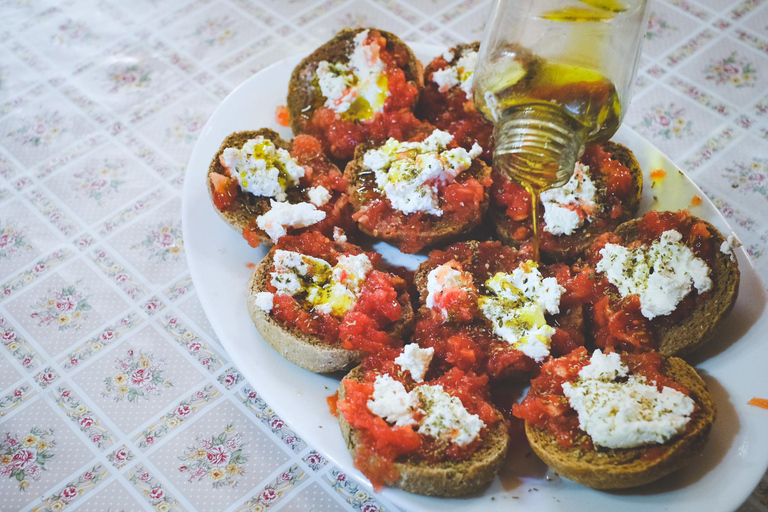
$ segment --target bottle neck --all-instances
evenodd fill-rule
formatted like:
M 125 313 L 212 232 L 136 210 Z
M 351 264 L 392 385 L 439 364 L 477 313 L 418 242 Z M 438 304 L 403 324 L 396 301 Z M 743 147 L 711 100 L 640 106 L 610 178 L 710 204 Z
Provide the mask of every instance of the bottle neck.
M 494 168 L 527 188 L 539 192 L 549 188 L 564 185 L 573 173 L 576 160 L 584 151 L 587 130 L 584 125 L 560 107 L 543 102 L 510 108 L 503 112 L 494 129 L 495 146 L 494 157 Z

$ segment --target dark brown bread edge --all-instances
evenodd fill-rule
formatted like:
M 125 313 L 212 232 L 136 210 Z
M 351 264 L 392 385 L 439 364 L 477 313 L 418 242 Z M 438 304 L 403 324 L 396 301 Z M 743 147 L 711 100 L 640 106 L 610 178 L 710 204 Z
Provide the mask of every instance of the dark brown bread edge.
M 583 485 L 596 489 L 617 489 L 639 486 L 659 479 L 693 462 L 703 451 L 716 414 L 715 406 L 710 397 L 704 382 L 692 367 L 679 358 L 668 358 L 664 364 L 663 373 L 688 388 L 699 409 L 694 412 L 689 430 L 682 436 L 665 445 L 667 449 L 658 457 L 647 460 L 641 458 L 655 447 L 643 447 L 628 449 L 606 449 L 584 450 L 579 448 L 563 449 L 549 431 L 526 423 L 526 435 L 533 450 L 543 461 L 560 475 Z
M 255 219 L 270 210 L 270 197 L 258 197 L 242 191 L 225 211 L 220 211 L 214 204 L 214 209 L 225 222 L 239 233 L 242 233 L 245 228 L 250 227 L 255 230 L 263 243 L 272 244 L 270 237 L 264 232 L 255 227 Z M 213 158 L 209 167 L 206 183 L 211 201 L 213 201 L 211 174 L 215 173 L 226 175 L 226 170 L 219 159 L 225 148 L 242 148 L 248 140 L 261 136 L 272 141 L 276 147 L 290 151 L 291 143 L 281 138 L 277 132 L 267 128 L 263 128 L 259 130 L 238 132 L 230 134 L 223 142 Z
M 388 50 L 398 45 L 405 49 L 409 56 L 408 63 L 404 69 L 407 81 L 414 85 L 421 91 L 424 83 L 423 68 L 410 48 L 397 36 L 389 32 L 373 28 L 362 28 L 354 29 L 346 28 L 341 30 L 330 40 L 318 48 L 311 54 L 300 62 L 298 66 L 293 70 L 289 83 L 287 102 L 290 117 L 291 127 L 295 134 L 303 133 L 301 118 L 308 108 L 312 108 L 317 93 L 312 85 L 312 81 L 318 64 L 323 61 L 336 62 L 347 61 L 347 50 L 355 35 L 365 30 L 377 30 L 386 38 Z
M 254 270 L 248 284 L 247 305 L 250 316 L 262 336 L 281 356 L 300 367 L 316 373 L 324 373 L 348 369 L 361 361 L 364 355 L 362 351 L 351 351 L 343 348 L 340 340 L 330 344 L 314 336 L 305 333 L 295 327 L 286 325 L 257 306 L 255 300 L 256 293 L 266 290 L 266 285 L 270 278 L 270 273 L 273 263 L 274 247 Z M 401 295 L 400 302 L 403 312 L 401 319 L 387 331 L 397 339 L 409 335 L 414 323 L 414 314 L 409 298 Z
M 637 211 L 642 196 L 643 182 L 643 175 L 638 162 L 631 150 L 621 144 L 609 141 L 601 145 L 614 157 L 630 169 L 632 176 L 632 193 L 629 200 L 623 203 L 625 213 L 619 218 L 609 222 L 607 229 L 597 229 L 593 223 L 587 223 L 573 234 L 559 237 L 562 241 L 560 250 L 542 249 L 542 257 L 549 261 L 561 261 L 574 259 L 584 253 L 598 236 L 613 229 L 623 222 L 633 217 Z M 497 235 L 505 244 L 518 247 L 522 241 L 514 239 L 511 232 L 505 227 L 506 212 L 492 204 L 490 211 L 490 216 L 496 230 Z
M 698 302 L 692 313 L 674 325 L 658 331 L 657 336 L 659 340 L 659 352 L 666 356 L 684 356 L 691 353 L 712 337 L 716 330 L 727 317 L 736 302 L 740 280 L 740 273 L 736 259 L 731 260 L 731 252 L 723 253 L 720 249 L 721 244 L 727 240 L 713 225 L 706 221 L 696 218 L 706 225 L 712 236 L 713 249 L 715 256 L 714 268 L 711 269 L 710 276 L 713 282 L 712 295 L 708 300 Z M 634 219 L 619 226 L 615 231 L 627 243 L 637 239 L 639 235 L 638 231 L 639 219 Z
M 440 217 L 434 217 L 437 219 L 431 228 L 421 234 L 426 238 L 432 238 L 431 242 L 425 247 L 431 247 L 452 241 L 463 235 L 468 233 L 481 224 L 490 203 L 490 195 L 489 186 L 484 189 L 484 197 L 480 204 L 480 210 L 481 214 L 477 221 L 472 222 L 462 225 L 453 224 Z M 377 146 L 367 141 L 357 146 L 354 159 L 347 164 L 344 173 L 349 182 L 348 190 L 354 209 L 358 212 L 363 206 L 359 190 L 361 183 L 359 176 L 363 171 L 362 163 L 365 152 Z M 373 237 L 390 243 L 397 244 L 403 240 L 405 234 L 403 230 L 393 230 L 387 234 L 375 229 L 371 230 L 358 223 L 358 228 L 363 232 Z M 491 169 L 481 158 L 476 158 L 469 169 L 463 172 L 470 174 L 481 182 L 491 175 Z
M 423 495 L 447 497 L 466 495 L 480 490 L 491 481 L 504 464 L 509 443 L 509 436 L 504 423 L 501 419 L 487 431 L 482 445 L 471 458 L 461 462 L 452 462 L 430 463 L 423 461 L 409 460 L 405 462 L 394 462 L 400 476 L 393 486 L 409 492 Z M 354 456 L 359 441 L 357 432 L 344 418 L 342 414 L 337 413 L 341 431 L 350 453 Z M 361 367 L 356 367 L 344 379 L 362 380 L 363 374 Z M 341 381 L 338 394 L 339 400 L 343 400 L 345 395 L 344 380 Z

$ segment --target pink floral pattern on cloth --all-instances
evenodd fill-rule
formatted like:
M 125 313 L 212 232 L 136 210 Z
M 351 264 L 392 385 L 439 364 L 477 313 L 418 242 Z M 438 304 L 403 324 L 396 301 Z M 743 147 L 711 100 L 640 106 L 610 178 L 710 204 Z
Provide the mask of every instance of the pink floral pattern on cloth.
M 258 382 L 249 383 L 216 338 L 186 266 L 180 207 L 188 158 L 212 112 L 235 87 L 274 62 L 326 40 L 344 26 L 380 26 L 412 41 L 448 46 L 480 39 L 491 0 L 282 1 L 204 0 L 139 1 L 134 10 L 118 2 L 0 1 L 0 19 L 10 28 L 0 32 L 0 397 L 0 509 L 34 511 L 96 509 L 169 511 L 220 510 L 244 511 L 305 510 L 307 501 L 319 512 L 402 512 L 385 498 L 371 491 L 328 459 L 320 446 L 312 446 L 262 397 Z M 768 284 L 768 231 L 763 213 L 768 194 L 768 4 L 759 0 L 654 0 L 648 22 L 635 92 L 624 121 L 662 150 L 698 183 L 731 225 L 764 282 Z M 754 491 L 740 512 L 768 512 L 768 476 Z M 152 343 L 141 338 L 149 329 Z
M 248 444 L 242 441 L 243 435 L 235 432 L 233 426 L 229 423 L 222 433 L 208 437 L 201 437 L 178 458 L 185 463 L 178 468 L 180 472 L 186 474 L 190 482 L 195 482 L 205 481 L 210 483 L 213 488 L 236 485 L 238 476 L 245 474 L 245 463 L 249 460 L 242 449 Z
M 80 329 L 82 322 L 86 319 L 91 308 L 86 290 L 77 283 L 57 290 L 49 290 L 47 296 L 40 299 L 33 305 L 33 312 L 29 315 L 41 326 L 55 325 L 59 331 Z
M 55 456 L 53 449 L 56 445 L 52 430 L 43 430 L 34 426 L 27 434 L 22 435 L 6 433 L 4 439 L 0 440 L 0 477 L 7 477 L 18 481 L 18 488 L 23 491 L 29 486 L 31 480 L 40 480 L 43 471 L 48 470 L 48 461 Z
M 165 361 L 155 357 L 152 353 L 144 352 L 135 353 L 134 349 L 129 349 L 124 356 L 118 358 L 114 364 L 119 373 L 104 378 L 104 396 L 108 396 L 119 402 L 125 400 L 136 403 L 140 399 L 149 400 L 153 396 L 161 395 L 162 389 L 172 387 L 174 383 L 163 378 L 163 371 L 165 367 Z

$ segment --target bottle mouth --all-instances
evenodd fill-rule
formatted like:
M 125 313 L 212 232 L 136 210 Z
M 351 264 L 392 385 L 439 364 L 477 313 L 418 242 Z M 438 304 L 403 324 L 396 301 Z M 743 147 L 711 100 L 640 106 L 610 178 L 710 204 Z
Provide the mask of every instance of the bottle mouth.
M 576 160 L 585 151 L 586 127 L 562 108 L 553 104 L 543 102 L 510 108 L 504 112 L 494 128 L 495 147 L 494 156 L 494 167 L 524 185 L 540 190 L 564 185 L 573 173 Z

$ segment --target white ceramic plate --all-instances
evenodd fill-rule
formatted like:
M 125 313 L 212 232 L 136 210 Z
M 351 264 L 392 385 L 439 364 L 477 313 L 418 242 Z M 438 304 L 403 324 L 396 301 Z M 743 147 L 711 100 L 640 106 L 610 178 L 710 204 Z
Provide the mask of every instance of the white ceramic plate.
M 689 468 L 661 481 L 636 490 L 617 492 L 598 492 L 553 475 L 525 445 L 513 446 L 505 469 L 483 493 L 462 499 L 427 498 L 392 489 L 383 490 L 383 496 L 407 511 L 461 510 L 466 511 L 523 510 L 610 510 L 653 511 L 663 509 L 679 512 L 723 511 L 736 509 L 753 490 L 768 465 L 768 415 L 765 410 L 746 405 L 751 397 L 766 394 L 765 364 L 768 360 L 766 291 L 742 248 L 737 251 L 741 272 L 741 287 L 737 304 L 721 332 L 692 360 L 708 385 L 719 412 L 705 454 Z M 183 232 L 190 271 L 201 302 L 215 332 L 246 378 L 285 421 L 313 446 L 321 450 L 343 470 L 369 485 L 353 465 L 334 418 L 329 413 L 325 398 L 336 391 L 338 378 L 312 374 L 282 359 L 260 336 L 248 316 L 245 298 L 246 284 L 251 272 L 246 265 L 260 261 L 267 249 L 253 249 L 218 217 L 206 191 L 205 176 L 211 159 L 225 137 L 234 131 L 272 127 L 287 139 L 292 137 L 290 130 L 275 124 L 275 107 L 285 104 L 290 73 L 303 56 L 296 56 L 279 62 L 259 72 L 234 90 L 214 113 L 201 134 L 188 164 L 183 199 Z M 690 208 L 691 212 L 712 222 L 727 235 L 733 232 L 711 202 L 668 158 L 632 130 L 623 126 L 614 139 L 635 151 L 649 185 L 651 169 L 665 169 L 668 177 L 653 189 L 646 184 L 641 212 L 651 209 L 676 209 L 689 207 L 694 194 L 704 199 L 700 206 Z M 425 257 L 405 255 L 381 242 L 374 247 L 390 261 L 413 268 Z M 417 56 L 425 63 L 443 50 L 437 47 L 413 44 Z

